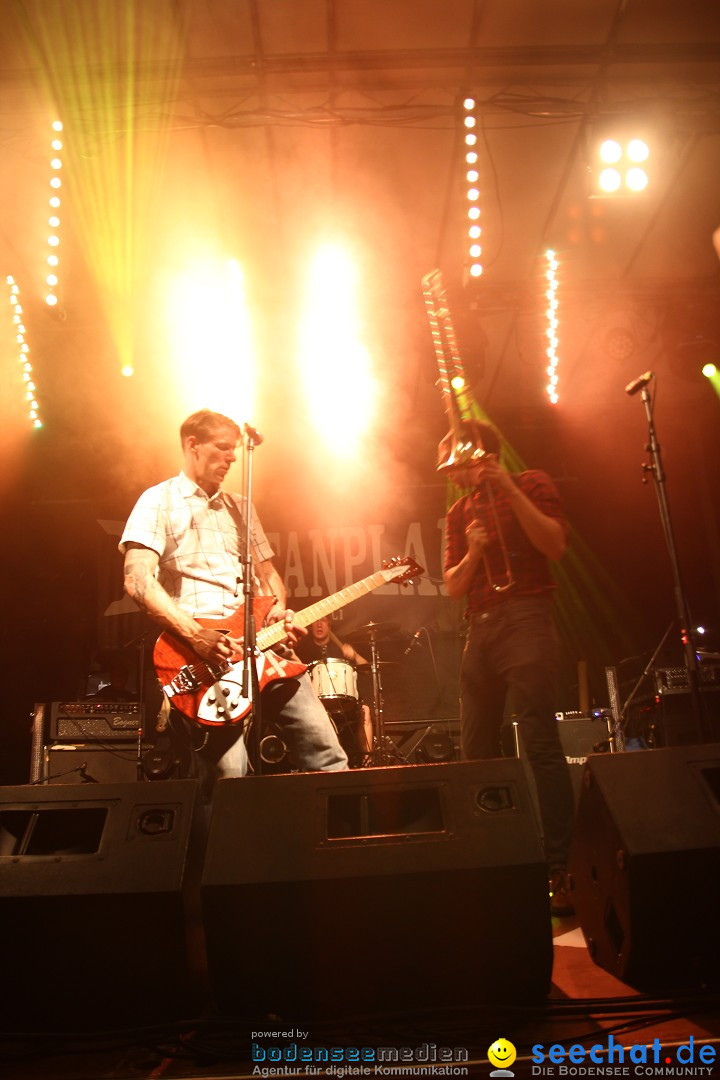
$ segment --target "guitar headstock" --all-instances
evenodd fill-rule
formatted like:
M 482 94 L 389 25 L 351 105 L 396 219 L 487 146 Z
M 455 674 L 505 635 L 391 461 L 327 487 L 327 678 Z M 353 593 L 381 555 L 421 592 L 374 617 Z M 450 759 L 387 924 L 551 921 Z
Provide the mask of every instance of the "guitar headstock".
M 401 557 L 397 556 L 383 562 L 383 573 L 387 580 L 401 584 L 406 584 L 424 573 L 424 569 L 410 557 Z

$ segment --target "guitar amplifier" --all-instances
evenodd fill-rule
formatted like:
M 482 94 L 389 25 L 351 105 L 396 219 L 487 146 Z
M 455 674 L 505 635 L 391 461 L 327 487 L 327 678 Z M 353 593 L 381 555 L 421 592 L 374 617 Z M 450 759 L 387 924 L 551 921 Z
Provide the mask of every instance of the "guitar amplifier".
M 112 740 L 133 740 L 137 738 L 138 730 L 143 728 L 143 705 L 138 702 L 108 702 L 99 700 L 75 702 L 51 702 L 46 732 L 49 742 L 86 742 Z
M 580 711 L 556 712 L 556 717 L 562 749 L 569 767 L 576 805 L 580 796 L 584 769 L 589 755 L 606 753 L 610 752 L 609 710 L 599 709 L 588 714 Z M 517 722 L 513 721 L 509 729 L 512 733 L 514 745 L 514 752 L 525 764 L 529 779 L 532 775 L 523 742 L 521 730 Z M 534 779 L 529 783 L 534 793 Z

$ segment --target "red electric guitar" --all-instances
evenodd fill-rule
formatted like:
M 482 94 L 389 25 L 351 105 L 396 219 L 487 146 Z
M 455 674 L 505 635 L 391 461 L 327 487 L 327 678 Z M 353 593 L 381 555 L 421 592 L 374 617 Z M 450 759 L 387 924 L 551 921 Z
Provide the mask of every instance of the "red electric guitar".
M 157 639 L 153 656 L 156 672 L 165 693 L 180 712 L 201 724 L 212 727 L 237 723 L 245 718 L 251 709 L 251 700 L 242 696 L 242 656 L 236 653 L 225 663 L 212 664 L 203 660 L 182 640 L 165 631 Z M 384 563 L 385 568 L 295 614 L 295 624 L 304 627 L 387 583 L 404 583 L 422 574 L 423 570 L 413 559 L 397 557 Z M 297 677 L 307 670 L 306 666 L 297 660 L 287 660 L 268 650 L 286 636 L 283 622 L 262 626 L 269 610 L 275 603 L 274 597 L 261 597 L 253 601 L 253 613 L 256 629 L 256 664 L 260 691 L 268 683 L 277 679 Z M 244 604 L 227 619 L 197 619 L 203 627 L 225 632 L 242 641 L 244 624 Z

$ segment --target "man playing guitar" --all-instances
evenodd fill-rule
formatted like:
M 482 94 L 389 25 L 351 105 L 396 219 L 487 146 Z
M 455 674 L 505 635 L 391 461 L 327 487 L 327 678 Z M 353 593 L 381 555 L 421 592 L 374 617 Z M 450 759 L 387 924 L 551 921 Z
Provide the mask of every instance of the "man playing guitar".
M 180 688 L 194 690 L 196 671 L 227 672 L 240 657 L 242 646 L 237 630 L 237 611 L 241 607 L 246 505 L 242 496 L 223 490 L 222 483 L 235 459 L 242 432 L 237 424 L 223 415 L 205 409 L 188 416 L 180 430 L 184 466 L 178 475 L 143 492 L 132 510 L 119 545 L 124 557 L 125 591 L 163 630 L 173 644 L 190 658 Z M 308 677 L 284 644 L 270 658 L 260 684 L 263 717 L 279 725 L 286 736 L 294 767 L 303 770 L 345 770 L 348 761 L 326 712 L 314 692 Z M 220 776 L 245 776 L 249 766 L 243 734 L 246 715 L 238 706 L 235 717 L 219 708 L 217 717 L 206 718 L 198 753 L 210 783 Z M 254 510 L 250 507 L 252 564 L 260 612 L 265 611 L 264 625 L 282 623 L 286 643 L 292 645 L 303 630 L 294 625 L 294 613 L 286 607 L 285 587 L 273 561 L 273 553 Z M 194 744 L 198 741 L 186 716 L 173 715 L 173 731 Z M 179 686 L 174 679 L 164 689 L 169 698 Z M 220 694 L 233 694 L 213 676 L 208 681 L 222 687 Z M 204 709 L 212 699 L 212 687 L 203 694 Z M 286 673 L 283 657 L 290 659 Z

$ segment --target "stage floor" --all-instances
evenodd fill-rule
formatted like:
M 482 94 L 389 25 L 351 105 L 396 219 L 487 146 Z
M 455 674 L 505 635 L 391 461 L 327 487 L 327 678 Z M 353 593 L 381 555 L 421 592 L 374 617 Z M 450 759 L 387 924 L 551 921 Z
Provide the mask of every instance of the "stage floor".
M 490 1076 L 494 1067 L 488 1062 L 488 1049 L 499 1037 L 510 1041 L 518 1053 L 510 1071 L 516 1078 L 609 1075 L 641 1076 L 720 1075 L 720 1066 L 700 1065 L 700 1047 L 720 1047 L 720 995 L 701 993 L 676 998 L 649 998 L 634 991 L 592 962 L 576 918 L 553 919 L 554 956 L 552 993 L 543 1005 L 513 1009 L 454 1009 L 448 1012 L 403 1013 L 400 1001 L 397 1012 L 374 1015 L 369 1001 L 367 1015 L 302 1027 L 301 1045 L 308 1047 L 427 1047 L 432 1062 L 433 1047 L 466 1048 L 469 1060 L 448 1065 L 423 1063 L 360 1066 L 314 1064 L 310 1066 L 252 1061 L 253 1033 L 295 1029 L 293 1018 L 260 1016 L 229 1020 L 216 1017 L 210 1007 L 202 1017 L 160 1027 L 87 1034 L 58 1033 L 23 1036 L 4 1034 L 1 1075 L 18 1080 L 149 1080 L 180 1078 L 184 1080 L 229 1080 L 256 1075 L 319 1076 L 365 1075 L 428 1076 L 449 1075 Z M 537 1045 L 548 1051 L 551 1045 L 607 1048 L 609 1038 L 626 1049 L 623 1064 L 616 1049 L 613 1065 L 594 1065 L 587 1056 L 581 1064 L 536 1064 L 530 1059 Z M 645 1064 L 630 1058 L 630 1047 L 653 1046 Z M 442 942 L 426 940 L 418 948 L 442 948 Z M 693 918 L 690 912 L 668 913 L 668 917 Z M 38 972 L 38 992 L 42 993 L 42 972 Z M 342 996 L 340 964 L 337 991 Z

